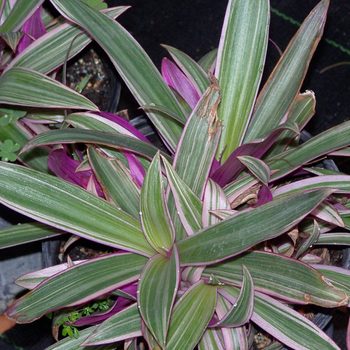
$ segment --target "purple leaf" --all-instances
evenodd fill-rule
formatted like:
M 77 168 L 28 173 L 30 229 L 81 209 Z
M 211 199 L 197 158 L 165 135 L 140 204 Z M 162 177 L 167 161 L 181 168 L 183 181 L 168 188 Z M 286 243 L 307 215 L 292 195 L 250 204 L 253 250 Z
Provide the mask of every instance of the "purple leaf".
M 127 121 L 120 117 L 114 114 L 106 112 L 96 112 L 96 114 L 98 114 L 107 119 L 121 126 L 141 140 L 148 142 L 150 142 L 144 135 Z
M 265 152 L 270 148 L 281 133 L 286 129 L 290 129 L 294 131 L 295 125 L 290 123 L 286 123 L 279 126 L 270 133 L 267 137 L 256 139 L 251 142 L 244 144 L 239 147 L 234 151 L 230 155 L 222 166 L 214 172 L 211 178 L 218 183 L 222 187 L 231 182 L 244 170 L 245 166 L 241 163 L 237 157 L 240 156 L 249 155 L 256 158 L 261 159 Z
M 101 187 L 97 181 L 94 175 L 92 170 L 88 170 L 76 172 L 76 170 L 80 164 L 80 162 L 73 159 L 68 156 L 64 148 L 52 150 L 48 158 L 48 165 L 49 169 L 59 177 L 69 182 L 79 186 L 85 189 L 89 188 L 88 187 L 90 178 L 93 176 L 93 180 L 98 196 L 104 198 L 104 195 Z
M 145 174 L 145 170 L 142 165 L 138 158 L 133 154 L 128 152 L 123 152 L 128 162 L 130 170 L 130 173 L 133 178 L 137 184 L 141 187 L 142 187 L 143 182 Z
M 263 184 L 262 185 L 258 194 L 258 201 L 257 203 L 253 205 L 253 207 L 257 207 L 261 205 L 265 204 L 273 200 L 273 197 L 269 187 Z
M 35 40 L 32 39 L 37 39 L 39 38 L 46 33 L 45 27 L 41 17 L 42 9 L 41 5 L 36 12 L 30 17 L 24 25 L 22 29 L 23 32 L 25 33 L 19 42 L 18 47 L 17 46 L 18 53 L 20 53 L 26 48 Z
M 192 109 L 195 107 L 200 97 L 197 92 L 195 88 L 188 79 L 182 71 L 178 68 L 176 64 L 169 60 L 165 58 L 162 61 L 161 69 L 163 77 L 166 83 L 180 94 Z

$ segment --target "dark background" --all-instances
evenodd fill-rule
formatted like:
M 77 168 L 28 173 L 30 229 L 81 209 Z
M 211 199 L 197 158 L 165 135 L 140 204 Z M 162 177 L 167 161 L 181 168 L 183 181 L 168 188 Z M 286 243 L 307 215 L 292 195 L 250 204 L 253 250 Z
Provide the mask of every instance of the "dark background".
M 159 1 L 153 0 L 107 0 L 108 6 L 131 5 L 130 9 L 119 17 L 119 21 L 137 40 L 143 46 L 159 69 L 162 57 L 168 56 L 166 51 L 158 44 L 162 43 L 173 46 L 183 51 L 196 60 L 211 50 L 217 47 L 219 39 L 227 1 L 201 0 L 172 1 L 168 0 Z M 347 64 L 333 68 L 321 74 L 321 70 L 331 65 L 341 62 L 350 62 L 350 0 L 332 0 L 330 6 L 324 37 L 321 41 L 312 61 L 302 90 L 309 89 L 315 91 L 317 100 L 316 115 L 306 129 L 314 135 L 330 127 L 350 119 L 349 97 L 350 93 L 349 79 L 350 75 L 350 65 Z M 271 16 L 270 37 L 283 51 L 298 28 L 297 22 L 301 22 L 318 2 L 317 0 L 271 0 L 271 8 L 280 12 L 278 16 L 274 10 Z M 0 349 L 13 349 L 13 342 L 27 350 L 31 349 L 40 350 L 45 348 L 51 341 L 48 325 L 39 322 L 32 325 L 21 325 L 8 332 L 8 339 L 10 344 L 0 343 Z M 341 319 L 335 318 L 335 339 L 343 349 L 345 349 L 344 336 L 346 326 Z M 279 58 L 277 50 L 270 44 L 268 53 L 266 71 L 270 71 Z M 0 212 L 0 216 L 9 216 L 7 212 Z
M 226 1 L 209 1 L 191 0 L 180 1 L 106 0 L 111 5 L 128 5 L 133 6 L 118 18 L 119 22 L 129 31 L 144 48 L 159 68 L 163 57 L 167 56 L 167 52 L 158 44 L 163 43 L 178 48 L 196 60 L 218 46 L 221 29 L 227 3 Z M 341 62 L 350 61 L 350 0 L 332 0 L 329 9 L 325 32 L 312 61 L 303 89 L 311 89 L 316 93 L 317 105 L 317 114 L 314 119 L 306 129 L 314 135 L 330 127 L 350 119 L 349 97 L 350 93 L 349 79 L 350 75 L 350 65 L 347 64 L 333 68 L 321 74 L 321 70 L 331 65 Z M 277 15 L 275 11 L 271 14 L 270 37 L 279 47 L 283 51 L 292 37 L 298 29 L 298 25 L 294 21 L 301 23 L 318 2 L 317 0 L 271 0 L 271 8 L 284 15 Z M 266 71 L 270 71 L 279 58 L 279 54 L 274 46 L 269 43 Z

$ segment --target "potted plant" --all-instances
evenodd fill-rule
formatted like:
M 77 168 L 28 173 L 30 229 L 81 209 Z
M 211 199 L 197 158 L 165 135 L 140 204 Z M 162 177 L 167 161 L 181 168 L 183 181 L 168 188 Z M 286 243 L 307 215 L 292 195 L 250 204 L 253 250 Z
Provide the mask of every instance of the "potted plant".
M 329 130 L 300 145 L 299 134 L 314 113 L 315 97 L 311 90 L 301 93 L 300 89 L 313 53 L 322 35 L 329 1 L 323 0 L 313 9 L 289 44 L 265 85 L 260 87 L 268 41 L 269 1 L 229 1 L 218 48 L 196 62 L 179 50 L 165 46 L 174 61 L 163 60 L 161 75 L 144 51 L 128 32 L 109 16 L 78 0 L 49 0 L 67 21 L 38 39 L 9 63 L 0 79 L 0 103 L 25 114 L 8 125 L 15 131 L 26 125 L 37 124 L 33 137 L 25 144 L 17 159 L 23 164 L 0 163 L 0 202 L 38 222 L 0 230 L 2 247 L 66 233 L 73 233 L 72 241 L 80 237 L 109 246 L 114 252 L 81 262 L 72 261 L 20 277 L 16 282 L 32 290 L 7 309 L 6 316 L 20 323 L 30 322 L 52 312 L 54 332 L 61 326 L 68 336 L 49 349 L 76 349 L 78 345 L 136 349 L 140 337 L 153 349 L 249 349 L 256 325 L 270 335 L 270 349 L 286 345 L 294 349 L 340 349 L 327 335 L 298 310 L 310 305 L 330 309 L 349 304 L 349 272 L 341 268 L 322 264 L 322 258 L 314 254 L 313 245 L 348 245 L 350 176 L 334 171 L 310 167 L 312 162 L 325 155 L 348 155 L 350 121 Z M 102 112 L 90 101 L 46 75 L 65 61 L 67 47 L 57 51 L 57 41 L 67 46 L 68 37 L 61 27 L 71 33 L 88 33 L 103 49 L 160 134 L 168 152 L 157 149 L 141 133 L 120 117 Z M 109 13 L 121 13 L 125 8 L 108 9 Z M 38 149 L 42 168 L 36 165 Z M 68 43 L 74 52 L 78 42 Z

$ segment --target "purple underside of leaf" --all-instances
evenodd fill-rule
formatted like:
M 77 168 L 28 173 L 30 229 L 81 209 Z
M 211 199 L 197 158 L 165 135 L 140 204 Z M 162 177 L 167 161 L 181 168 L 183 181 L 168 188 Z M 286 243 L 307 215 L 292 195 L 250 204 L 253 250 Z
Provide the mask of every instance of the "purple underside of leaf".
M 123 152 L 128 162 L 130 170 L 130 173 L 133 178 L 140 187 L 142 187 L 143 182 L 145 175 L 145 170 L 142 165 L 141 163 L 135 155 L 131 153 L 127 152 Z
M 151 142 L 137 129 L 133 126 L 127 121 L 120 117 L 114 114 L 106 112 L 97 112 L 95 113 L 119 125 L 134 135 L 138 138 L 149 143 Z
M 195 88 L 183 72 L 179 69 L 177 65 L 168 59 L 164 58 L 161 65 L 162 75 L 166 83 L 180 94 L 192 109 L 195 107 L 200 97 L 197 92 Z
M 78 172 L 75 171 L 80 164 L 80 162 L 73 159 L 68 156 L 64 148 L 52 150 L 48 158 L 48 165 L 49 169 L 59 177 L 71 183 L 79 186 L 87 190 L 88 183 L 91 176 L 93 176 L 96 189 L 99 196 L 100 197 L 104 198 L 103 192 L 101 186 L 97 181 L 92 171 L 93 170 L 89 170 Z
M 261 205 L 265 204 L 273 200 L 273 197 L 269 187 L 263 184 L 262 185 L 258 194 L 258 201 L 257 203 L 253 205 L 253 207 L 257 207 Z
M 32 289 L 36 287 L 39 283 L 31 282 L 32 281 L 27 282 L 27 281 L 22 282 L 23 278 L 24 279 L 49 278 L 50 277 L 65 270 L 69 267 L 68 263 L 64 263 L 52 266 L 36 271 L 25 274 L 15 280 L 15 284 L 17 284 L 27 289 Z M 74 265 L 87 261 L 85 260 L 80 260 L 72 262 L 76 264 Z
M 41 15 L 42 11 L 42 7 L 40 6 L 36 12 L 30 17 L 24 25 L 22 29 L 23 32 L 25 33 L 19 42 L 17 49 L 18 53 L 20 53 L 26 48 L 33 42 L 32 38 L 37 39 L 39 38 L 46 33 L 46 31 Z
M 242 145 L 232 152 L 223 165 L 215 171 L 211 177 L 216 182 L 222 187 L 233 181 L 244 169 L 245 165 L 242 164 L 237 157 L 247 155 L 260 159 L 265 153 L 273 144 L 278 137 L 286 128 L 280 127 L 271 132 L 266 138 L 262 139 L 255 140 L 246 144 Z

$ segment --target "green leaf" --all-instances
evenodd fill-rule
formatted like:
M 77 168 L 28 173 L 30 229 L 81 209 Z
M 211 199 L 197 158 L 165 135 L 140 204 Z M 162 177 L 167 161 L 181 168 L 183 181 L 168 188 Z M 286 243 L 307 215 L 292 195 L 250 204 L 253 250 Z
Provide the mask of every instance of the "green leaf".
M 236 255 L 263 241 L 276 237 L 292 228 L 330 194 L 333 190 L 317 190 L 305 191 L 280 198 L 249 211 L 241 212 L 213 226 L 204 229 L 198 233 L 182 240 L 178 244 L 181 266 L 190 265 L 214 263 L 219 261 Z
M 6 314 L 9 318 L 19 323 L 27 323 L 39 318 L 49 311 L 55 310 L 64 307 L 76 305 L 92 300 L 101 295 L 137 280 L 147 259 L 139 255 L 126 253 L 122 254 L 118 253 L 97 258 L 74 266 L 48 279 L 19 299 L 7 309 Z
M 219 338 L 218 333 L 222 332 L 220 330 L 212 329 L 207 328 L 204 333 L 199 343 L 198 344 L 198 350 L 224 350 L 224 349 Z
M 97 41 L 110 57 L 112 62 L 130 90 L 133 94 L 141 106 L 153 103 L 157 105 L 164 106 L 183 116 L 183 121 L 187 120 L 186 119 L 183 112 L 175 98 L 150 59 L 141 47 L 127 31 L 116 22 L 107 16 L 92 9 L 79 1 L 65 0 L 51 0 L 51 2 L 62 15 L 83 28 Z M 172 150 L 175 150 L 182 131 L 182 126 L 176 121 L 168 117 L 152 113 L 148 113 L 148 115 L 157 129 L 163 136 Z
M 184 182 L 173 169 L 168 161 L 162 157 L 165 168 L 167 177 L 173 196 L 175 203 L 176 209 L 183 225 L 188 235 L 192 234 L 198 231 L 202 228 L 202 202 Z
M 62 231 L 54 229 L 46 225 L 38 223 L 25 223 L 2 228 L 0 230 L 0 249 L 40 240 L 56 236 L 62 233 Z
M 291 107 L 299 92 L 310 62 L 312 56 L 322 35 L 329 3 L 329 0 L 324 0 L 319 3 L 305 20 L 289 44 L 276 66 L 260 94 L 256 102 L 253 115 L 244 139 L 244 143 L 249 142 L 273 129 L 282 122 Z
M 128 213 L 138 220 L 139 220 L 139 211 L 140 189 L 131 176 L 129 170 L 125 168 L 119 159 L 108 158 L 93 147 L 88 147 L 88 153 L 89 161 L 95 174 L 102 186 L 105 196 L 124 211 Z
M 2 182 L 0 189 L 0 200 L 7 206 L 34 219 L 46 224 L 97 242 L 128 251 L 133 251 L 150 257 L 155 253 L 142 234 L 140 223 L 131 216 L 100 198 L 75 185 L 58 178 L 29 169 L 24 167 L 6 163 L 0 163 L 0 175 Z
M 248 349 L 247 330 L 245 325 L 238 327 L 233 327 L 229 328 L 221 327 L 219 328 L 222 334 L 223 342 L 227 348 L 231 348 L 239 350 L 244 350 Z M 224 317 L 227 312 L 232 308 L 234 304 L 229 302 L 228 300 L 224 298 L 218 293 L 218 298 L 217 302 L 216 313 L 220 319 L 221 318 Z M 254 301 L 251 305 L 253 306 Z
M 259 87 L 266 55 L 269 24 L 269 0 L 263 0 L 259 1 L 251 0 L 242 1 L 238 0 L 231 0 L 228 5 L 225 16 L 218 52 L 216 71 L 222 94 L 222 101 L 218 110 L 218 116 L 224 126 L 217 151 L 217 158 L 222 155 L 221 162 L 223 163 L 236 148 L 241 145 Z
M 107 8 L 108 5 L 102 0 L 82 0 L 83 2 L 87 4 L 91 7 L 97 10 L 99 10 Z
M 216 323 L 209 327 L 238 327 L 243 325 L 249 321 L 253 311 L 254 299 L 254 286 L 252 277 L 245 265 L 242 265 L 243 269 L 243 274 L 242 272 L 243 280 L 241 290 L 236 302 L 224 316 Z
M 243 280 L 242 269 L 242 263 L 246 266 L 253 278 L 255 290 L 259 291 L 272 296 L 277 296 L 281 299 L 289 302 L 301 304 L 313 304 L 325 307 L 336 307 L 342 305 L 346 300 L 346 295 L 324 281 L 324 277 L 319 273 L 307 265 L 297 260 L 285 257 L 281 255 L 258 251 L 252 251 L 220 264 L 208 267 L 203 272 L 203 277 L 208 277 L 213 274 L 222 281 L 236 285 L 241 285 Z
M 221 220 L 217 216 L 213 214 L 213 211 L 220 210 L 218 209 L 229 210 L 230 208 L 230 204 L 228 200 L 220 186 L 212 180 L 208 179 L 205 191 L 203 203 L 202 217 L 203 227 L 210 226 L 219 222 Z
M 328 336 L 313 323 L 296 311 L 276 300 L 262 293 L 255 292 L 254 309 L 252 317 L 252 321 L 265 330 L 272 336 L 286 345 L 295 349 L 300 349 L 317 350 L 321 349 L 334 350 L 339 350 L 339 348 L 332 339 Z M 225 298 L 231 296 L 235 299 L 240 291 L 234 287 L 226 285 L 221 293 Z
M 142 335 L 141 330 L 141 320 L 139 311 L 136 302 L 130 306 L 126 308 L 114 315 L 110 317 L 99 325 L 96 330 L 93 331 L 83 343 L 89 350 L 91 345 L 98 345 L 107 344 L 140 336 Z
M 81 143 L 102 145 L 116 149 L 127 150 L 132 151 L 149 159 L 153 159 L 158 151 L 156 147 L 149 143 L 132 137 L 115 133 L 92 130 L 74 129 L 63 129 L 59 130 L 54 130 L 37 135 L 28 142 L 22 150 L 21 154 L 35 147 L 49 144 L 51 145 L 65 143 Z M 172 162 L 172 158 L 164 152 L 160 152 L 168 161 Z
M 83 109 L 99 111 L 98 109 L 93 103 L 83 96 L 65 86 L 57 81 L 37 72 L 24 68 L 12 68 L 3 74 L 0 79 L 0 103 L 23 106 L 49 108 L 62 108 Z
M 22 32 L 11 32 L 1 33 L 0 31 L 0 37 L 9 45 L 13 52 L 14 51 L 15 53 L 18 44 L 21 39 L 22 38 L 24 33 Z
M 167 335 L 172 307 L 176 296 L 180 278 L 180 273 L 178 257 L 178 253 L 175 244 L 169 259 L 160 254 L 153 256 L 145 266 L 141 274 L 138 284 L 138 303 L 141 316 L 148 328 L 162 348 L 165 348 Z
M 11 11 L 7 17 L 5 21 L 0 28 L 0 32 L 4 33 L 7 32 L 14 32 L 20 29 L 23 25 L 34 13 L 38 8 L 45 0 L 17 0 L 14 5 Z
M 267 186 L 269 182 L 270 178 L 270 170 L 266 163 L 260 159 L 245 155 L 247 156 L 237 156 L 241 163 L 243 163 L 254 176 L 258 178 L 261 182 Z
M 176 172 L 201 200 L 204 192 L 205 186 L 217 147 L 217 143 L 221 132 L 221 124 L 217 117 L 217 109 L 220 102 L 220 91 L 218 87 L 217 82 L 213 82 L 205 92 L 192 112 L 186 124 L 180 141 L 176 151 L 173 166 Z
M 295 149 L 283 152 L 284 153 L 279 154 L 277 159 L 269 159 L 268 164 L 271 170 L 279 170 L 270 177 L 272 181 L 282 177 L 305 164 L 323 155 L 344 147 L 350 144 L 349 136 L 350 128 L 350 120 L 327 130 L 307 141 Z
M 166 201 L 160 164 L 160 158 L 159 153 L 157 153 L 146 173 L 141 191 L 140 212 L 141 221 L 144 234 L 147 240 L 153 248 L 161 254 L 166 256 L 171 249 L 175 238 L 175 234 L 173 224 L 169 212 Z
M 209 52 L 198 60 L 198 64 L 201 66 L 204 71 L 212 70 L 212 66 L 213 66 L 216 60 L 217 56 L 217 49 L 213 49 L 213 50 Z
M 65 23 L 50 31 L 39 38 L 12 60 L 6 68 L 5 71 L 13 67 L 24 67 L 29 68 L 41 73 L 46 74 L 50 72 L 64 63 L 68 53 L 68 59 L 72 58 L 91 42 L 91 37 L 79 27 L 70 23 Z M 127 7 L 117 7 L 104 10 L 102 11 L 115 19 L 117 17 L 127 9 Z
M 295 122 L 298 124 L 300 131 L 304 128 L 307 123 L 315 113 L 315 107 L 316 103 L 315 94 L 311 91 L 307 91 L 304 93 L 299 93 L 292 106 L 289 113 L 288 118 L 288 122 Z M 284 130 L 264 156 L 265 159 L 276 157 L 283 151 L 285 150 L 287 146 L 292 147 L 296 147 L 298 139 L 292 141 L 292 138 L 295 137 L 295 133 L 291 130 Z
M 203 281 L 199 281 L 186 291 L 175 305 L 172 313 L 168 335 L 166 348 L 167 350 L 182 349 L 193 349 L 200 339 L 213 315 L 215 307 L 217 294 L 217 289 L 215 286 L 207 285 Z

